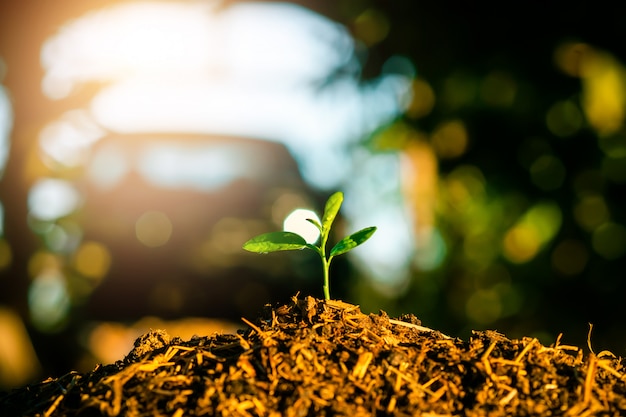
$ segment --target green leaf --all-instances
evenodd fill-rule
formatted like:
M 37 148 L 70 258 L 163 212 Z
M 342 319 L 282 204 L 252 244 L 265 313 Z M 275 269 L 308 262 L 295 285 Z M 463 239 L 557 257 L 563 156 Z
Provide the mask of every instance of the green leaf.
M 307 243 L 304 238 L 297 234 L 292 232 L 272 232 L 259 235 L 249 240 L 243 245 L 243 249 L 251 252 L 260 253 L 265 253 L 290 250 L 299 250 L 307 247 Z
M 317 246 L 313 244 L 308 244 L 307 243 L 306 248 L 310 249 L 319 254 L 320 254 L 320 248 Z
M 330 196 L 326 203 L 323 215 L 322 222 L 323 233 L 327 235 L 343 201 L 343 192 L 337 192 Z
M 367 227 L 344 238 L 339 242 L 331 249 L 330 256 L 332 257 L 340 255 L 347 252 L 356 247 L 360 245 L 369 239 L 377 229 L 376 227 Z
M 315 219 L 307 218 L 306 221 L 307 221 L 315 226 L 320 232 L 321 233 L 323 232 L 321 224 L 316 220 Z

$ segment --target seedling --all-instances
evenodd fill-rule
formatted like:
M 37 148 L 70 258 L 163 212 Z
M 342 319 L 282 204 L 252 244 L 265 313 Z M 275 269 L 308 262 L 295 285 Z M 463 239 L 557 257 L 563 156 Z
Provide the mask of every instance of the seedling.
M 323 289 L 325 299 L 330 301 L 329 270 L 332 259 L 353 249 L 368 240 L 376 230 L 376 227 L 368 227 L 358 231 L 344 238 L 334 245 L 327 256 L 326 247 L 331 227 L 343 201 L 343 192 L 337 192 L 330 196 L 326 203 L 321 223 L 314 219 L 305 219 L 319 229 L 320 235 L 317 241 L 319 245 L 308 243 L 303 237 L 296 233 L 287 231 L 266 233 L 257 236 L 244 243 L 243 248 L 248 251 L 258 253 L 266 253 L 279 251 L 309 249 L 315 251 L 321 258 L 324 276 Z

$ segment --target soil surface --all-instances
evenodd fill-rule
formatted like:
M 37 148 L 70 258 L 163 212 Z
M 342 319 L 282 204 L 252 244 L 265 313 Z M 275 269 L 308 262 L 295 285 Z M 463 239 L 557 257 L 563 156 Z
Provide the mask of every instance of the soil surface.
M 421 326 L 413 315 L 391 320 L 385 313 L 367 315 L 360 312 L 359 307 L 339 301 L 323 301 L 309 297 L 299 300 L 295 296 L 290 304 L 277 307 L 268 306 L 262 317 L 253 322 L 243 319 L 250 328 L 237 334 L 219 334 L 192 338 L 186 341 L 170 337 L 164 330 L 154 330 L 140 337 L 129 354 L 115 364 L 100 365 L 86 375 L 73 372 L 0 395 L 0 415 L 5 416 L 295 416 L 557 416 L 626 416 L 626 371 L 621 359 L 608 352 L 584 354 L 582 348 L 555 343 L 547 348 L 531 337 L 513 341 L 494 331 L 474 332 L 469 340 L 454 339 Z

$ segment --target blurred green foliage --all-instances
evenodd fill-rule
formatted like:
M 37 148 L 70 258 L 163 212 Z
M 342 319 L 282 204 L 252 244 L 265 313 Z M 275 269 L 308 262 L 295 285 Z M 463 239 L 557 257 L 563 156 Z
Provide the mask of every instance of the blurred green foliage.
M 595 323 L 594 338 L 597 345 L 623 355 L 626 342 L 621 321 L 626 311 L 622 298 L 626 288 L 624 273 L 626 246 L 624 187 L 626 180 L 626 74 L 622 7 L 580 3 L 491 5 L 462 2 L 369 2 L 342 1 L 342 17 L 364 48 L 366 75 L 375 76 L 395 56 L 407 57 L 416 69 L 412 100 L 403 116 L 367 140 L 374 150 L 398 152 L 409 169 L 403 170 L 404 198 L 413 218 L 416 247 L 410 282 L 398 292 L 384 295 L 372 284 L 362 280 L 350 296 L 367 310 L 385 309 L 392 314 L 414 312 L 432 327 L 463 336 L 475 328 L 495 328 L 512 337 L 537 336 L 545 343 L 552 343 L 561 331 L 573 343 L 584 344 L 589 322 Z

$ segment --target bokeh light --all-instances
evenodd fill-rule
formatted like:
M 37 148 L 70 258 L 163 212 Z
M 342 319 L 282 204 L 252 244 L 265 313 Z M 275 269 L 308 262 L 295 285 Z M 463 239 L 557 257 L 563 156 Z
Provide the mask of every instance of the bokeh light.
M 552 202 L 543 202 L 535 205 L 528 210 L 504 236 L 503 245 L 503 254 L 511 261 L 517 263 L 522 263 L 527 262 L 534 258 L 543 247 L 547 243 L 554 237 L 561 227 L 562 218 L 562 214 L 559 207 Z
M 617 259 L 623 256 L 626 252 L 626 229 L 623 225 L 610 222 L 606 222 L 594 230 L 592 237 L 592 244 L 595 251 L 605 259 Z
M 0 306 L 0 334 L 3 336 L 0 340 L 0 384 L 5 385 L 9 381 L 20 386 L 29 382 L 41 372 L 41 365 L 38 359 L 35 351 L 30 341 L 27 329 L 21 318 L 16 312 Z
M 374 45 L 380 42 L 386 38 L 390 29 L 390 23 L 384 13 L 374 9 L 370 8 L 365 10 L 357 16 L 353 23 L 353 31 L 356 38 L 363 42 L 368 46 Z
M 103 245 L 97 242 L 88 241 L 82 243 L 76 251 L 74 255 L 74 266 L 77 272 L 89 279 L 97 282 L 104 278 L 107 274 L 109 270 L 111 261 L 111 256 L 109 250 Z
M 610 214 L 603 196 L 595 194 L 590 194 L 583 197 L 574 208 L 574 216 L 579 225 L 584 229 L 588 231 L 592 231 L 609 220 Z
M 313 244 L 318 240 L 320 233 L 316 226 L 306 220 L 308 219 L 315 220 L 318 224 L 322 222 L 314 211 L 305 209 L 296 209 L 289 214 L 285 219 L 283 225 L 283 230 L 296 233 L 303 237 L 307 243 Z
M 582 64 L 583 90 L 582 104 L 589 122 L 602 135 L 614 133 L 620 128 L 624 120 L 626 93 L 626 75 L 623 67 L 613 57 L 606 53 L 597 51 L 588 55 L 588 59 L 584 59 Z
M 462 121 L 454 120 L 442 124 L 433 132 L 432 139 L 432 144 L 435 151 L 439 157 L 443 159 L 454 158 L 461 156 L 466 151 L 468 144 L 468 134 Z
M 39 137 L 39 142 L 44 162 L 48 161 L 68 167 L 72 167 L 81 166 L 85 164 L 89 147 L 104 135 L 104 131 L 93 122 L 88 113 L 83 110 L 75 110 L 66 113 L 59 119 L 52 122 L 45 126 L 41 131 Z
M 172 223 L 169 217 L 165 213 L 158 211 L 147 211 L 138 218 L 135 224 L 135 231 L 137 239 L 144 245 L 148 247 L 157 247 L 165 245 L 169 241 L 173 231 Z
M 412 100 L 405 113 L 410 117 L 416 119 L 424 117 L 431 113 L 435 105 L 436 96 L 433 89 L 426 80 L 417 79 L 412 82 Z
M 519 23 L 494 19 L 485 13 L 451 15 L 446 4 L 414 2 L 375 5 L 343 0 L 327 3 L 207 2 L 101 2 L 98 7 L 82 2 L 41 4 L 30 8 L 27 0 L 22 7 L 0 6 L 0 68 L 0 274 L 0 311 L 18 312 L 37 341 L 46 370 L 63 362 L 45 358 L 50 340 L 83 340 L 88 319 L 135 320 L 145 313 L 166 316 L 231 314 L 235 318 L 254 315 L 263 303 L 301 291 L 319 296 L 319 270 L 306 255 L 256 256 L 241 251 L 241 244 L 252 236 L 284 227 L 305 234 L 295 223 L 309 227 L 312 242 L 318 233 L 304 218 L 317 214 L 330 192 L 344 190 L 345 201 L 335 227 L 338 237 L 372 224 L 379 227 L 372 239 L 335 264 L 337 294 L 369 311 L 384 309 L 391 315 L 413 312 L 428 326 L 462 338 L 474 329 L 493 328 L 513 337 L 543 335 L 550 344 L 560 332 L 574 343 L 587 340 L 587 322 L 594 322 L 594 343 L 620 351 L 626 342 L 619 324 L 626 242 L 623 196 L 626 179 L 626 70 L 620 40 L 625 29 L 618 14 L 599 7 L 551 10 L 527 8 Z M 575 20 L 602 21 L 605 32 L 588 25 L 571 25 Z
M 568 137 L 578 132 L 584 126 L 584 119 L 578 106 L 571 100 L 559 101 L 551 106 L 546 115 L 546 124 L 551 133 L 559 137 Z
M 608 52 L 597 49 L 590 45 L 577 42 L 567 42 L 559 46 L 555 52 L 555 59 L 561 70 L 570 75 L 582 78 L 582 97 L 581 104 L 588 121 L 595 130 L 602 136 L 614 133 L 622 126 L 626 109 L 626 72 L 623 65 Z
M 34 185 L 29 192 L 28 203 L 31 215 L 40 220 L 54 220 L 66 216 L 79 208 L 81 201 L 80 195 L 74 186 L 68 181 L 50 178 L 41 180 Z
M 62 327 L 65 322 L 68 318 L 68 314 L 71 307 L 71 301 L 66 282 L 64 277 L 58 270 L 46 269 L 34 278 L 33 282 L 29 288 L 28 299 L 29 308 L 32 322 L 37 328 L 43 331 L 54 331 Z

